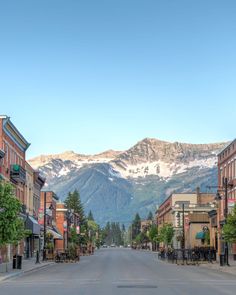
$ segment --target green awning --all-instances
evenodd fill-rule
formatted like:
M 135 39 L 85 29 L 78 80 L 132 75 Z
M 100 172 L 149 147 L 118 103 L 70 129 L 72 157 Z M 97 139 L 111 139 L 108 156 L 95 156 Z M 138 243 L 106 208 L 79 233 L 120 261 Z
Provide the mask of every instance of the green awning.
M 197 239 L 201 239 L 201 240 L 205 239 L 205 233 L 203 232 L 199 232 L 197 233 L 195 238 Z

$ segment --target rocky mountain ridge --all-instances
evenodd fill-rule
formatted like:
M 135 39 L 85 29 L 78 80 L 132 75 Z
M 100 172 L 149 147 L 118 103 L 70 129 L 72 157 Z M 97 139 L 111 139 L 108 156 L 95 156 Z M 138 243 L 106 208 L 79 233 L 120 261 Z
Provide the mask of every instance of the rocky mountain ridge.
M 126 151 L 115 151 L 111 150 L 95 155 L 83 155 L 70 151 L 56 155 L 40 156 L 29 161 L 33 167 L 40 170 L 43 175 L 47 178 L 46 188 L 54 190 L 62 200 L 65 198 L 68 192 L 76 188 L 80 191 L 82 200 L 84 202 L 86 211 L 91 209 L 100 223 L 110 220 L 124 221 L 130 219 L 130 214 L 134 214 L 137 211 L 144 215 L 148 210 L 152 210 L 173 191 L 187 191 L 195 189 L 198 186 L 203 186 L 212 183 L 216 183 L 216 170 L 217 154 L 227 143 L 201 144 L 173 143 L 162 141 L 156 139 L 146 138 L 135 145 Z

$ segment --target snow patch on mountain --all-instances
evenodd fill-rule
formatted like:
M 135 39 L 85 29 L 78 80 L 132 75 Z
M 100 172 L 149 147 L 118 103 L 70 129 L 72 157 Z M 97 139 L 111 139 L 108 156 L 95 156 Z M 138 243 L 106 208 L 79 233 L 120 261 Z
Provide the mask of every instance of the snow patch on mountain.
M 187 163 L 180 163 L 182 164 L 174 163 L 168 163 L 160 160 L 158 161 L 143 163 L 135 165 L 128 165 L 124 163 L 121 165 L 114 165 L 114 169 L 118 170 L 122 177 L 127 178 L 137 178 L 141 177 L 142 178 L 146 176 L 156 175 L 164 179 L 171 177 L 174 175 L 183 173 L 192 168 L 197 167 L 201 169 L 206 168 L 212 168 L 216 166 L 216 156 L 203 159 L 196 159 Z

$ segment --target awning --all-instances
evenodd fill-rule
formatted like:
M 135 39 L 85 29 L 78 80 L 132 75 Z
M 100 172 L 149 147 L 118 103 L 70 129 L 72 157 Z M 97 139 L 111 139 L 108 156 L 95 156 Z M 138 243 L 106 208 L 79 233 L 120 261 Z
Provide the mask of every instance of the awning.
M 201 240 L 205 239 L 205 233 L 203 232 L 199 232 L 197 233 L 195 238 L 197 239 L 201 239 Z
M 33 235 L 40 235 L 40 231 L 41 227 L 38 223 L 36 219 L 35 220 L 32 216 L 28 216 L 25 221 L 25 225 L 26 229 L 27 229 L 31 230 Z
M 63 236 L 59 233 L 49 228 L 47 228 L 47 233 L 51 233 L 53 235 L 53 239 L 59 240 L 63 240 Z

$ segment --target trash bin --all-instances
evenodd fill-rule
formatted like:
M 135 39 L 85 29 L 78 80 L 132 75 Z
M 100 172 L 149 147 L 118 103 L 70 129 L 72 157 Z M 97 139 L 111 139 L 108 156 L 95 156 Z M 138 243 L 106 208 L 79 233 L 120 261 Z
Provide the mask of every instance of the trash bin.
M 17 255 L 16 259 L 17 265 L 17 269 L 22 269 L 22 257 L 23 256 Z
M 220 256 L 220 266 L 224 266 L 225 264 L 225 256 L 226 255 L 222 254 Z
M 16 269 L 16 255 L 14 255 L 13 258 L 13 269 Z

